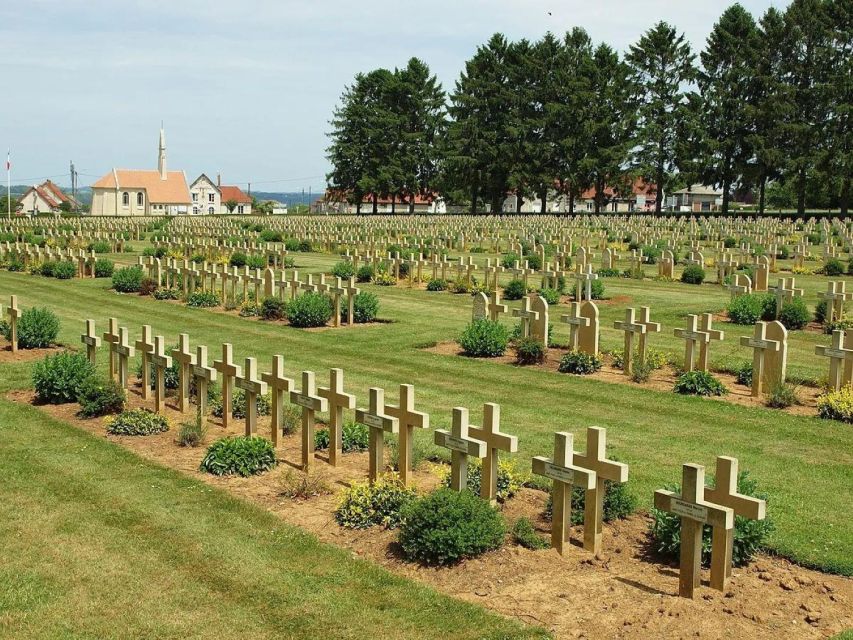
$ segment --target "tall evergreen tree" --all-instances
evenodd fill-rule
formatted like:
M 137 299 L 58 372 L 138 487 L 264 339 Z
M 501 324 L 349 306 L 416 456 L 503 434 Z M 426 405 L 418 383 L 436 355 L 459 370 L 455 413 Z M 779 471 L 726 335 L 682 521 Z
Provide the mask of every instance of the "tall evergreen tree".
M 664 22 L 659 22 L 642 36 L 637 44 L 631 46 L 626 59 L 632 70 L 632 79 L 638 92 L 638 123 L 634 145 L 633 164 L 646 181 L 654 181 L 657 189 L 655 211 L 661 212 L 664 192 L 669 190 L 681 158 L 676 156 L 677 144 L 676 134 L 684 117 L 684 106 L 687 101 L 687 84 L 695 78 L 694 57 L 683 34 L 679 35 L 673 27 Z
M 853 2 L 849 0 L 829 0 L 826 12 L 830 29 L 828 42 L 829 50 L 828 79 L 828 103 L 830 110 L 825 159 L 823 163 L 826 173 L 835 179 L 827 182 L 834 183 L 840 213 L 845 216 L 849 210 L 851 195 L 851 176 L 853 176 Z

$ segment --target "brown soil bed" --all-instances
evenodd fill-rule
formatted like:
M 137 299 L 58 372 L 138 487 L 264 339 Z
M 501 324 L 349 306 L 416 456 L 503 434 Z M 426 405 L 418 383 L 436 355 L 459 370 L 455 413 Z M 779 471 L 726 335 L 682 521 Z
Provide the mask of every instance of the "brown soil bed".
M 696 601 L 677 598 L 678 568 L 652 553 L 647 535 L 649 517 L 642 514 L 605 526 L 603 552 L 597 558 L 574 545 L 563 558 L 553 550 L 531 551 L 507 541 L 506 547 L 450 568 L 425 567 L 402 560 L 395 542 L 396 532 L 375 528 L 363 531 L 344 530 L 335 523 L 333 515 L 339 489 L 366 478 L 367 454 L 346 454 L 338 468 L 329 467 L 322 452 L 317 455 L 316 469 L 324 475 L 333 493 L 304 500 L 292 500 L 281 496 L 282 477 L 293 470 L 299 458 L 299 437 L 285 436 L 279 450 L 280 468 L 253 478 L 219 478 L 197 471 L 205 448 L 181 448 L 174 442 L 175 431 L 145 437 L 107 436 L 102 419 L 83 420 L 76 417 L 77 405 L 41 406 L 42 411 L 132 450 L 143 457 L 178 470 L 258 504 L 290 524 L 301 527 L 326 542 L 349 550 L 354 556 L 369 559 L 394 572 L 428 584 L 445 593 L 528 623 L 541 625 L 561 638 L 647 638 L 662 637 L 825 638 L 853 625 L 853 580 L 804 569 L 780 558 L 761 556 L 749 566 L 735 569 L 729 590 L 723 593 L 708 589 L 706 572 Z M 531 519 L 544 537 L 550 533 L 550 523 L 542 516 L 546 493 L 525 488 L 501 508 L 509 524 L 523 515 Z M 436 486 L 443 466 L 426 463 L 415 474 L 417 487 L 424 491 Z M 217 421 L 211 421 L 207 441 L 243 432 L 240 422 L 224 430 Z M 32 391 L 17 391 L 7 396 L 16 402 L 32 403 Z M 175 425 L 188 418 L 167 407 L 167 414 Z M 149 406 L 133 391 L 129 399 L 132 407 Z M 261 417 L 261 434 L 266 435 L 267 420 Z M 582 536 L 577 527 L 571 534 L 576 543 Z
M 669 366 L 653 371 L 648 381 L 641 383 L 635 383 L 619 369 L 612 366 L 612 357 L 603 354 L 604 365 L 600 371 L 582 377 L 612 384 L 622 384 L 662 391 L 672 392 L 677 376 L 674 369 Z M 705 398 L 709 400 L 732 403 L 744 406 L 766 407 L 764 398 L 756 398 L 751 395 L 751 388 L 737 383 L 736 376 L 722 372 L 714 372 L 714 376 L 722 382 L 729 391 L 728 395 Z M 798 386 L 796 391 L 800 404 L 783 409 L 773 409 L 801 416 L 817 416 L 817 398 L 821 392 L 817 387 Z M 545 361 L 541 364 L 524 366 L 557 373 L 561 358 L 568 350 L 559 348 L 548 348 Z M 432 353 L 465 357 L 457 342 L 443 342 L 423 349 Z M 487 360 L 510 366 L 523 366 L 517 364 L 514 356 L 505 355 Z M 568 376 L 573 374 L 560 374 Z
M 66 350 L 64 346 L 56 345 L 52 347 L 37 349 L 20 349 L 14 354 L 11 349 L 11 343 L 0 337 L 0 364 L 23 362 L 29 362 L 43 359 L 45 356 Z

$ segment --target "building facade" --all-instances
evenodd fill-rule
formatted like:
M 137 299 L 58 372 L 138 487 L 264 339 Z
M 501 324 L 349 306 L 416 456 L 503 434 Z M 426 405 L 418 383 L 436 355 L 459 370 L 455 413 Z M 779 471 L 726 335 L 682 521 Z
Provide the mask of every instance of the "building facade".
M 192 205 L 191 213 L 195 215 L 233 214 L 238 215 L 252 214 L 252 198 L 237 186 L 219 184 L 221 180 L 219 174 L 215 183 L 205 174 L 201 174 L 190 186 Z M 233 211 L 229 210 L 229 205 L 233 205 Z
M 32 215 L 58 213 L 65 209 L 71 211 L 79 209 L 80 203 L 71 196 L 67 195 L 55 184 L 47 180 L 41 184 L 30 187 L 19 199 L 17 208 L 18 212 Z M 63 203 L 68 203 L 64 208 Z

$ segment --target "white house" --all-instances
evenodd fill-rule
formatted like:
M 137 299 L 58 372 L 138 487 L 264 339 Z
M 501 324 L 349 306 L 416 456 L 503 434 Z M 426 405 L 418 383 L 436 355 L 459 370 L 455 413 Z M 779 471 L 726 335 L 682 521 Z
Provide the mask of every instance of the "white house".
M 209 215 L 218 214 L 250 214 L 252 210 L 252 198 L 236 186 L 222 185 L 219 174 L 215 183 L 205 174 L 201 174 L 190 186 L 190 192 L 192 200 L 192 213 L 196 215 L 205 214 Z M 233 205 L 233 211 L 229 211 L 229 205 Z
M 47 179 L 43 184 L 31 186 L 19 199 L 18 209 L 20 212 L 34 215 L 52 213 L 59 213 L 62 209 L 62 203 L 67 202 L 71 209 L 79 208 L 80 203 L 71 196 L 66 195 L 58 186 Z

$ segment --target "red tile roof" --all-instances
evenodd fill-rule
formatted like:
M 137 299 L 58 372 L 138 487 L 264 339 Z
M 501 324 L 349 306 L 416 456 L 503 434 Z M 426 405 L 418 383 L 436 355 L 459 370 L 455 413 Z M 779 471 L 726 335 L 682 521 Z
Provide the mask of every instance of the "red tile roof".
M 219 187 L 221 195 L 221 202 L 224 204 L 230 200 L 234 200 L 238 203 L 252 203 L 252 198 L 236 186 L 227 186 L 223 185 Z
M 649 196 L 656 195 L 656 185 L 652 184 L 648 184 L 640 178 L 634 180 L 631 189 L 632 195 L 644 195 Z M 581 199 L 594 199 L 596 195 L 596 188 L 592 187 L 581 194 Z M 616 189 L 611 186 L 605 186 L 604 193 L 605 198 L 613 198 L 616 194 Z M 623 199 L 626 194 L 622 194 Z
M 145 190 L 149 203 L 174 204 L 190 204 L 191 200 L 185 177 L 182 171 L 168 171 L 164 181 L 157 170 L 131 170 L 117 169 L 118 183 L 118 188 L 112 171 L 104 176 L 92 185 L 92 189 L 100 189 Z

